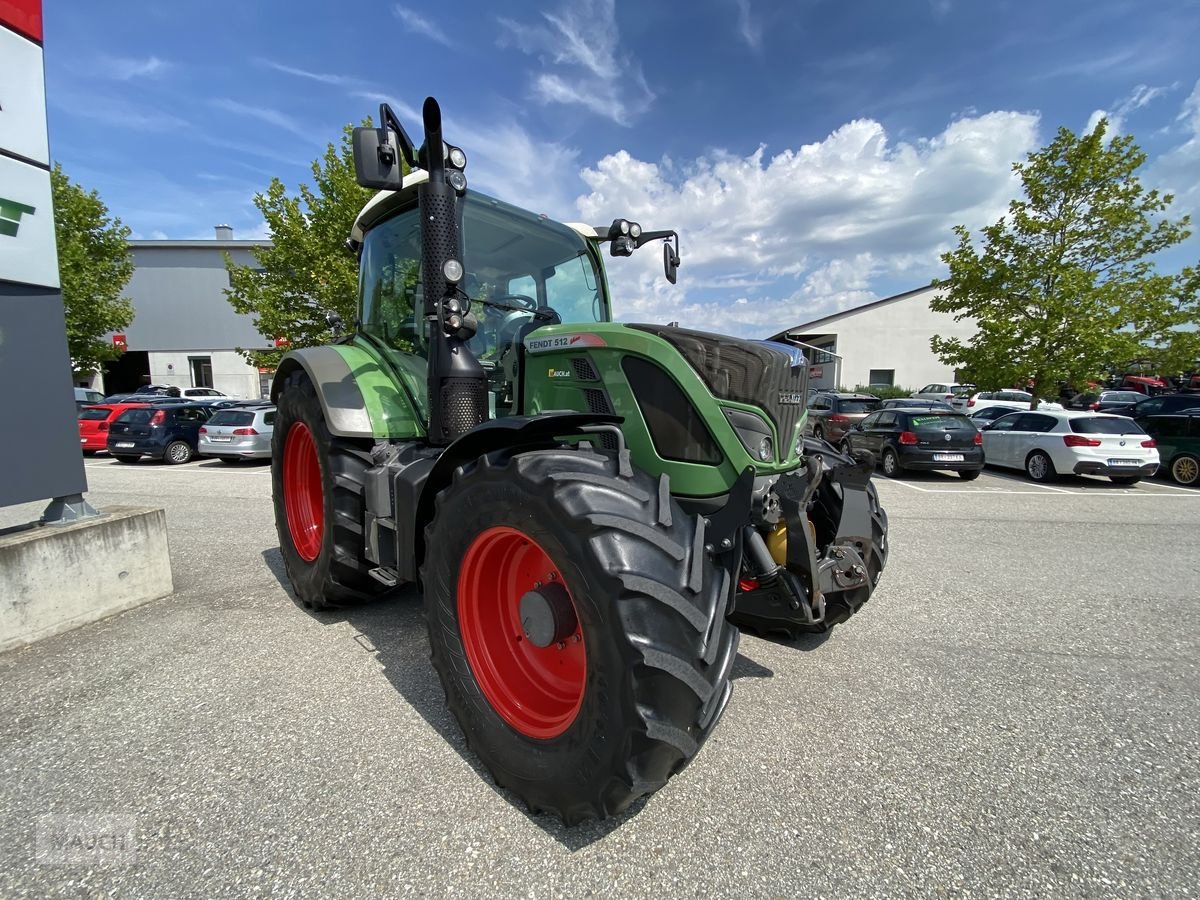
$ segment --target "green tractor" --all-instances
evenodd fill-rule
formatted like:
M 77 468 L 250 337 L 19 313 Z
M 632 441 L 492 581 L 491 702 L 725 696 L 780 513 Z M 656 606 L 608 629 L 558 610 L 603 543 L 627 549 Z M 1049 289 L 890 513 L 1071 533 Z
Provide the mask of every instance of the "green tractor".
M 679 263 L 679 236 L 619 218 L 601 227 L 563 224 L 467 189 L 464 151 L 443 141 L 439 105 L 430 97 L 423 106 L 424 143 L 418 148 L 386 104 L 378 126 L 354 130 L 357 181 L 380 192 L 361 210 L 348 244 L 360 258 L 359 318 L 351 332 L 332 345 L 294 350 L 284 357 L 274 379 L 273 493 L 280 547 L 294 591 L 304 605 L 320 608 L 362 601 L 403 583 L 417 584 L 423 593 L 434 667 L 469 745 L 500 783 L 537 811 L 557 813 L 567 824 L 618 813 L 684 768 L 711 734 L 728 702 L 740 627 L 791 638 L 843 622 L 869 598 L 887 561 L 887 520 L 870 479 L 873 461 L 803 437 L 808 372 L 799 348 L 660 325 L 613 323 L 602 252 L 627 257 L 648 242 L 662 242 L 666 278 L 674 284 Z

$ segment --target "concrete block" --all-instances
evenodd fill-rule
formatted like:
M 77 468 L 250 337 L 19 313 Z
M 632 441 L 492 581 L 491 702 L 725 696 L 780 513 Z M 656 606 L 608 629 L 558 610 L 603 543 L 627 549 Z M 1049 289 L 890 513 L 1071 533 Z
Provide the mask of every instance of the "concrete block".
M 107 507 L 103 516 L 62 526 L 40 527 L 0 534 L 0 652 L 37 641 L 171 594 L 173 590 L 164 510 L 138 507 Z

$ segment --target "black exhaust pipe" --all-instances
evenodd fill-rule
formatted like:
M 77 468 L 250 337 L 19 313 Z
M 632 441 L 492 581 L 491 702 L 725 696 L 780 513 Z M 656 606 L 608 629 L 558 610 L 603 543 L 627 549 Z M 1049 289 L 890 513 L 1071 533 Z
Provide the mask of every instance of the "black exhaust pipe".
M 454 169 L 453 185 L 447 175 L 440 109 L 435 99 L 429 96 L 423 106 L 424 142 L 421 161 L 429 176 L 428 181 L 418 186 L 417 192 L 422 224 L 422 280 L 424 289 L 425 315 L 430 327 L 430 350 L 428 364 L 428 384 L 430 416 L 429 441 L 436 446 L 446 445 L 487 419 L 486 374 L 465 341 L 461 315 L 453 308 L 458 302 L 458 285 L 463 273 L 460 194 L 465 191 L 466 182 L 460 171 Z M 447 262 L 457 262 L 457 274 L 453 270 L 447 276 Z

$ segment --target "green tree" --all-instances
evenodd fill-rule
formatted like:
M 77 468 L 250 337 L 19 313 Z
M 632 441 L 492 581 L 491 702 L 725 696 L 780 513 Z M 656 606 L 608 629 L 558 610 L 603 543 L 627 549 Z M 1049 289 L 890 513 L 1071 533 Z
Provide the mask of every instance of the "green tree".
M 271 342 L 284 337 L 291 348 L 327 344 L 334 336 L 325 316 L 335 312 L 346 323 L 353 323 L 356 313 L 357 261 L 345 245 L 356 217 L 373 192 L 356 184 L 351 143 L 352 126 L 346 125 L 339 148 L 330 143 L 322 157 L 311 164 L 315 188 L 302 183 L 296 196 L 290 195 L 278 177 L 254 201 L 266 221 L 272 246 L 254 249 L 255 266 L 238 266 L 225 257 L 231 283 L 226 295 L 236 312 L 253 315 L 256 328 Z M 274 368 L 286 349 L 266 351 L 241 349 L 253 365 Z
M 932 309 L 975 320 L 979 331 L 969 342 L 936 336 L 931 339 L 932 350 L 947 364 L 963 369 L 976 384 L 991 386 L 1028 385 L 1036 396 L 1055 396 L 1060 381 L 1078 385 L 1103 373 L 1106 367 L 1144 356 L 1147 346 L 1163 341 L 1195 312 L 1195 275 L 1190 269 L 1173 276 L 1156 273 L 1153 255 L 1188 238 L 1188 217 L 1173 222 L 1163 215 L 1174 198 L 1155 190 L 1145 191 L 1135 173 L 1147 158 L 1129 135 L 1106 139 L 1107 121 L 1101 120 L 1091 132 L 1080 137 L 1061 127 L 1052 143 L 1013 166 L 1021 181 L 1024 197 L 1010 202 L 1008 215 L 983 230 L 979 248 L 965 226 L 955 227 L 959 246 L 941 256 L 949 268 L 949 277 L 932 282 L 943 292 L 930 303 Z
M 107 208 L 95 191 L 89 192 L 71 181 L 57 162 L 51 172 L 56 241 L 69 351 L 75 374 L 95 372 L 106 361 L 117 358 L 121 351 L 110 342 L 102 339 L 107 333 L 123 329 L 132 322 L 134 315 L 133 303 L 120 295 L 133 273 L 134 264 L 127 242 L 130 231 L 118 218 L 110 218 Z

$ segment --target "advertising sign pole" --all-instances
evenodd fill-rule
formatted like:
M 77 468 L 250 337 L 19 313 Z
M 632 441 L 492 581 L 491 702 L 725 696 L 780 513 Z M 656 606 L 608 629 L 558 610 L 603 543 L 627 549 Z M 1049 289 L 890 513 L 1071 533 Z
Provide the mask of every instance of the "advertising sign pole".
M 18 422 L 26 439 L 0 441 L 0 507 L 53 498 L 42 519 L 46 522 L 65 522 L 96 514 L 82 497 L 87 485 L 79 439 L 59 275 L 52 204 L 43 61 L 41 0 L 0 0 L 0 384 L 19 387 L 9 421 Z

